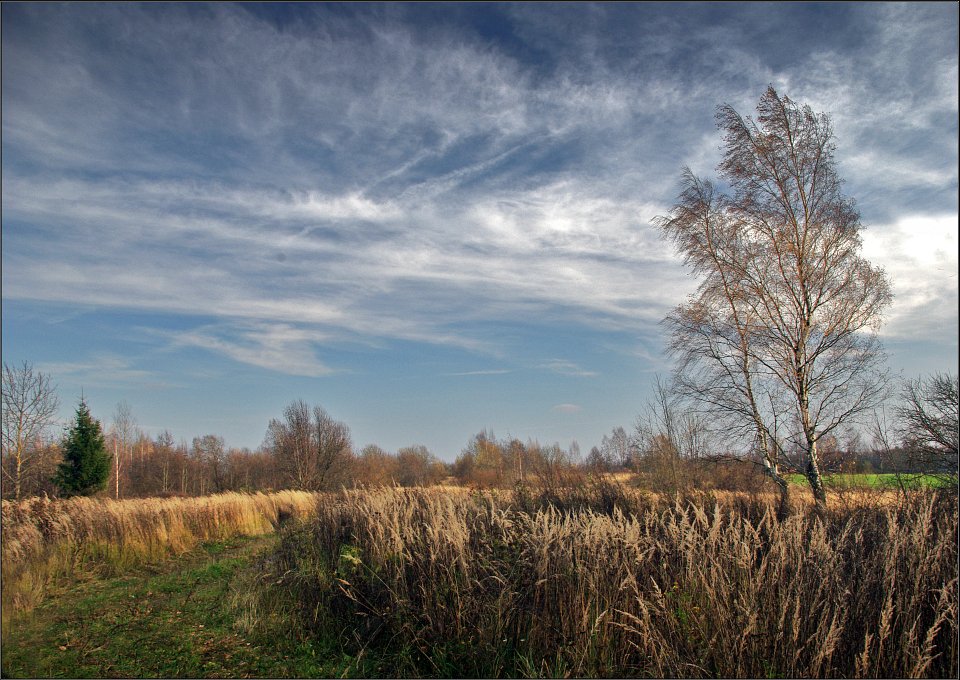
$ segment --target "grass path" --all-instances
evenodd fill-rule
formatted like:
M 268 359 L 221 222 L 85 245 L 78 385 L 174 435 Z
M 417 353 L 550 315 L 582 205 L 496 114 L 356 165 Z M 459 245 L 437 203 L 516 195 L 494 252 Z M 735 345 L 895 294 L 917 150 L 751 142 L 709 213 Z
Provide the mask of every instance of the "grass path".
M 50 593 L 45 602 L 31 612 L 15 617 L 3 632 L 2 677 L 335 677 L 359 674 L 354 660 L 331 648 L 292 639 L 288 631 L 277 631 L 258 637 L 244 636 L 233 626 L 235 613 L 229 604 L 234 577 L 258 553 L 274 544 L 275 535 L 206 544 L 180 557 L 131 571 L 117 578 L 93 578 Z

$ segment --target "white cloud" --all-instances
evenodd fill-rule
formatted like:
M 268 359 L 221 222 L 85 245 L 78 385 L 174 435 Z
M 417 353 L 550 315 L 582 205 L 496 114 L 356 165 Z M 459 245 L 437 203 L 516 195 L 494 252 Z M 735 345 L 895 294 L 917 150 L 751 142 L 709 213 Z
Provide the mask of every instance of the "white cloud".
M 881 225 L 865 230 L 863 238 L 863 256 L 874 264 L 883 267 L 890 277 L 895 297 L 881 334 L 901 338 L 921 337 L 927 339 L 942 337 L 952 329 L 955 339 L 958 319 L 958 219 L 956 214 L 948 215 L 914 215 L 904 216 L 893 224 Z
M 236 361 L 291 375 L 314 377 L 321 377 L 336 372 L 316 357 L 314 346 L 325 339 L 323 335 L 309 332 L 283 324 L 271 325 L 259 324 L 240 333 L 238 337 L 224 337 L 224 335 L 234 335 L 233 329 L 206 328 L 169 335 L 174 346 L 193 346 L 221 353 Z
M 570 414 L 578 412 L 582 410 L 582 408 L 580 405 L 569 403 L 562 403 L 564 404 L 559 404 L 552 407 L 552 410 L 557 411 L 563 413 Z

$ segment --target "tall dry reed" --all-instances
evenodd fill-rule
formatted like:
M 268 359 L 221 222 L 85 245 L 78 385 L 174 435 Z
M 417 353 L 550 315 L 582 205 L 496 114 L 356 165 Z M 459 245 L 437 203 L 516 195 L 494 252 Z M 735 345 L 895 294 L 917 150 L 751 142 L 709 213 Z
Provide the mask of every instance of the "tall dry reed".
M 519 494 L 407 489 L 344 492 L 321 502 L 315 522 L 283 533 L 277 553 L 262 564 L 260 598 L 280 602 L 307 634 L 338 637 L 354 650 L 377 648 L 391 662 L 388 672 L 410 675 L 462 676 L 855 677 L 955 677 L 958 663 L 957 504 L 927 494 L 902 507 L 839 509 L 825 517 L 799 513 L 779 522 L 771 502 L 750 503 L 735 495 L 665 499 L 626 493 L 593 504 Z M 250 591 L 241 600 L 249 607 L 256 599 Z
M 245 494 L 232 493 L 196 498 L 111 500 L 79 497 L 65 500 L 34 498 L 18 502 L 2 501 L 2 558 L 0 562 L 4 624 L 14 611 L 32 607 L 41 599 L 52 583 L 81 571 L 118 573 L 132 565 L 152 561 L 189 550 L 199 542 L 260 534 L 271 531 L 283 517 L 308 515 L 317 507 L 315 494 L 292 491 Z

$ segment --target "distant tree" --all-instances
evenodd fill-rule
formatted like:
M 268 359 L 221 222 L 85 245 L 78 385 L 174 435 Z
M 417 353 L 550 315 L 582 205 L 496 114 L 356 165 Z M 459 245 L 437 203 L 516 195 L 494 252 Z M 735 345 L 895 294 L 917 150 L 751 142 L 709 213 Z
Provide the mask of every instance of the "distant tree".
M 624 470 L 630 469 L 634 464 L 639 451 L 635 441 L 630 439 L 622 426 L 616 426 L 609 435 L 604 435 L 600 443 L 599 451 L 607 466 Z
M 702 278 L 696 293 L 665 319 L 671 333 L 670 349 L 678 361 L 675 381 L 681 392 L 735 434 L 751 441 L 767 472 L 780 488 L 782 509 L 789 490 L 782 470 L 790 449 L 799 452 L 793 464 L 805 474 L 818 508 L 824 510 L 826 498 L 820 470 L 819 441 L 878 403 L 885 394 L 884 358 L 876 332 L 892 296 L 886 274 L 859 256 L 861 223 L 853 202 L 842 194 L 834 158 L 835 144 L 829 118 L 776 93 L 771 86 L 760 99 L 757 122 L 741 116 L 728 104 L 718 109 L 718 126 L 725 132 L 725 156 L 719 168 L 721 178 L 731 191 L 725 194 L 686 170 L 683 176 L 683 191 L 671 214 L 658 220 L 662 232 L 676 244 L 689 267 Z
M 141 497 L 153 495 L 159 492 L 157 464 L 158 457 L 154 441 L 144 431 L 137 429 L 137 439 L 131 444 L 131 455 L 127 478 L 129 494 Z
M 672 451 L 675 458 L 694 459 L 706 457 L 710 449 L 708 428 L 702 416 L 683 409 L 686 404 L 676 390 L 662 381 L 658 374 L 654 381 L 653 395 L 637 418 L 633 435 L 629 441 L 629 445 L 638 451 L 636 455 L 646 455 L 650 450 Z M 654 440 L 659 440 L 659 443 L 651 444 Z
M 201 437 L 194 437 L 192 444 L 194 458 L 199 462 L 211 484 L 213 490 L 216 494 L 224 491 L 225 481 L 224 477 L 226 452 L 224 439 L 218 435 L 209 434 Z
M 272 451 L 288 481 L 295 488 L 309 490 L 321 490 L 333 488 L 347 481 L 348 469 L 353 461 L 349 430 L 346 425 L 333 419 L 323 408 L 317 406 L 311 409 L 305 402 L 299 400 L 290 404 L 284 411 L 284 420 L 271 420 L 268 428 L 265 445 Z
M 613 467 L 610 463 L 608 459 L 603 453 L 599 447 L 593 446 L 588 453 L 584 463 L 585 467 L 590 471 L 594 473 L 605 473 L 610 471 Z
M 20 500 L 24 478 L 43 448 L 42 436 L 52 422 L 59 407 L 59 399 L 48 375 L 35 370 L 31 364 L 25 362 L 19 366 L 10 367 L 4 362 L 2 381 L 2 433 L 3 479 L 13 485 L 13 496 Z
M 396 460 L 396 472 L 398 484 L 405 486 L 426 486 L 440 482 L 445 474 L 444 466 L 425 446 L 420 445 L 401 448 L 397 453 Z
M 272 453 L 261 448 L 248 455 L 246 464 L 249 471 L 250 489 L 265 491 L 281 488 L 282 484 L 282 478 L 280 473 L 277 469 L 276 460 Z
M 515 482 L 524 482 L 526 478 L 526 474 L 525 470 L 529 471 L 529 455 L 526 446 L 518 439 L 514 438 L 503 444 L 504 455 Z
M 106 488 L 110 472 L 110 456 L 106 449 L 104 438 L 99 421 L 93 419 L 85 402 L 81 400 L 72 426 L 68 430 L 62 443 L 63 459 L 59 466 L 54 481 L 64 496 L 90 495 Z
M 386 486 L 394 484 L 397 478 L 397 458 L 373 443 L 364 447 L 358 456 L 355 465 L 355 478 L 358 483 L 376 486 Z
M 313 407 L 314 456 L 314 488 L 321 490 L 332 489 L 349 483 L 353 458 L 352 445 L 348 425 L 334 419 L 320 406 Z
M 173 480 L 174 439 L 171 433 L 165 430 L 159 434 L 156 438 L 153 449 L 154 453 L 154 461 L 159 484 L 159 489 L 160 493 L 165 495 L 171 492 Z
M 298 400 L 285 407 L 282 420 L 273 419 L 269 424 L 266 439 L 266 445 L 273 453 L 282 472 L 287 479 L 287 483 L 293 487 L 303 489 L 310 488 L 314 480 L 313 467 L 313 440 L 309 406 L 303 400 Z
M 472 448 L 468 446 L 456 457 L 452 467 L 452 473 L 460 485 L 477 484 L 476 475 L 477 470 L 476 459 L 476 452 Z
M 468 444 L 468 450 L 472 453 L 473 461 L 473 472 L 474 481 L 480 485 L 501 487 L 508 483 L 504 476 L 507 469 L 503 448 L 497 441 L 493 433 L 484 431 L 477 434 Z
M 557 444 L 542 446 L 536 442 L 528 442 L 527 449 L 529 454 L 531 473 L 531 480 L 543 489 L 554 490 L 579 482 L 581 476 L 578 467 L 579 447 L 572 445 L 566 452 Z
M 127 464 L 131 458 L 131 446 L 138 435 L 138 429 L 136 420 L 133 415 L 131 406 L 124 400 L 117 404 L 113 419 L 111 438 L 113 447 L 114 479 L 114 488 L 115 498 L 119 499 L 121 491 L 121 477 L 126 471 Z
M 533 465 L 531 450 L 518 439 L 512 438 L 497 440 L 493 432 L 484 430 L 472 437 L 452 465 L 449 470 L 461 483 L 479 486 L 504 487 L 527 480 Z M 434 475 L 438 481 L 447 473 L 446 466 L 433 458 Z
M 960 399 L 958 395 L 958 376 L 940 373 L 908 381 L 904 385 L 901 393 L 902 403 L 895 409 L 899 422 L 899 433 L 915 467 L 925 472 L 944 476 L 956 487 L 958 472 L 958 418 L 960 414 Z

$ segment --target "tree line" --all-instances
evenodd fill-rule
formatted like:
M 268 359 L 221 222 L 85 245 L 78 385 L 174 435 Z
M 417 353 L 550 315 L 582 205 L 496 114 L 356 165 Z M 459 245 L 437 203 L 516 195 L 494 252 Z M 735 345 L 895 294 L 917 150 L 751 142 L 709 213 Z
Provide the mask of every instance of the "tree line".
M 406 447 L 392 454 L 373 444 L 355 453 L 348 426 L 331 417 L 321 406 L 311 407 L 299 399 L 285 408 L 281 418 L 269 421 L 263 445 L 256 449 L 228 447 L 223 437 L 214 433 L 197 436 L 190 442 L 175 439 L 167 430 L 152 438 L 140 428 L 129 404 L 121 402 L 105 424 L 93 418 L 85 402 L 81 401 L 71 424 L 61 435 L 53 432 L 59 399 L 50 377 L 26 362 L 18 366 L 3 365 L 3 421 L 2 492 L 4 498 L 21 498 L 45 493 L 50 496 L 97 492 L 116 498 L 152 496 L 196 496 L 229 491 L 261 491 L 283 489 L 326 490 L 362 484 L 428 485 L 441 482 L 450 474 L 447 466 L 422 445 Z M 64 467 L 79 446 L 97 449 L 99 454 L 72 461 L 77 469 L 73 475 Z M 92 474 L 98 481 L 92 487 L 79 479 Z
M 763 486 L 752 468 L 761 469 L 764 463 L 746 452 L 724 449 L 730 445 L 704 415 L 691 410 L 673 386 L 656 379 L 653 396 L 630 430 L 616 426 L 583 456 L 576 441 L 568 447 L 497 436 L 487 429 L 472 436 L 451 464 L 443 461 L 421 444 L 389 452 L 372 443 L 356 451 L 347 425 L 333 418 L 326 410 L 297 399 L 268 423 L 263 444 L 255 450 L 227 446 L 222 435 L 208 434 L 177 442 L 167 430 L 151 438 L 139 427 L 130 406 L 122 401 L 104 426 L 81 400 L 70 426 L 59 437 L 51 428 L 60 402 L 50 377 L 27 364 L 3 367 L 2 495 L 5 499 L 95 493 L 116 498 L 155 496 L 196 496 L 229 491 L 262 491 L 282 489 L 330 490 L 360 486 L 425 486 L 448 483 L 480 487 L 511 487 L 525 483 L 553 489 L 583 480 L 586 475 L 629 471 L 656 489 L 669 491 L 691 486 L 750 488 Z M 940 474 L 956 485 L 958 390 L 956 375 L 938 374 L 905 382 L 888 422 L 878 414 L 868 438 L 854 430 L 820 439 L 820 463 L 825 472 L 884 472 Z M 786 449 L 783 471 L 802 470 L 803 451 Z

